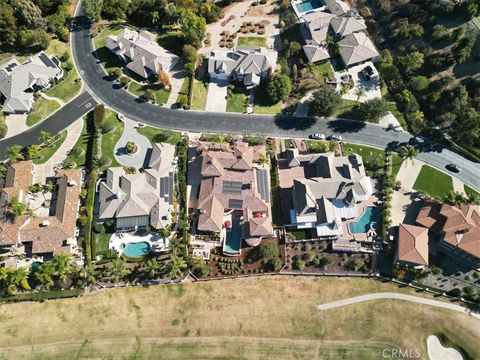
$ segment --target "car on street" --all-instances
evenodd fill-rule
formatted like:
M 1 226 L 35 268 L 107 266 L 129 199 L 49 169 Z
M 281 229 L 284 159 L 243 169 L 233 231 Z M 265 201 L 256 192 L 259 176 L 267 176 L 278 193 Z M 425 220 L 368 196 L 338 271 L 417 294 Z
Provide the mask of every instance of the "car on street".
M 460 172 L 462 170 L 458 165 L 451 163 L 452 164 L 448 164 L 446 167 L 448 170 L 456 173 Z
M 341 135 L 331 134 L 333 135 L 329 135 L 327 139 L 330 140 L 338 141 L 342 141 L 342 137 Z
M 317 133 L 313 133 L 308 136 L 312 139 L 321 140 L 325 140 L 326 138 L 327 137 L 323 134 Z

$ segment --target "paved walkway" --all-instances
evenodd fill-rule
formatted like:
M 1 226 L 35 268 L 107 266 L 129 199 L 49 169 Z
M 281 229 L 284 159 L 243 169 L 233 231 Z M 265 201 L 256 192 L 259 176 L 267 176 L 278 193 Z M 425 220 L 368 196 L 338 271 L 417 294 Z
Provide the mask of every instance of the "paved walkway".
M 34 182 L 37 183 L 42 183 L 42 184 L 46 182 L 46 178 L 54 176 L 55 172 L 54 168 L 60 165 L 65 160 L 67 156 L 69 151 L 74 147 L 80 136 L 83 128 L 83 119 L 81 118 L 77 120 L 66 129 L 67 133 L 67 137 L 57 150 L 48 161 L 43 164 L 35 165 L 34 174 Z
M 385 116 L 380 119 L 379 124 L 381 126 L 385 128 L 398 128 L 403 130 L 401 125 L 394 115 L 389 111 Z
M 296 110 L 295 108 L 294 116 L 302 117 L 307 116 L 309 111 L 310 105 L 310 100 L 313 95 L 313 92 L 310 92 L 301 99 L 298 104 Z
M 65 102 L 63 100 L 56 97 L 52 97 L 47 95 L 43 92 L 42 93 L 41 91 L 37 93 L 42 97 L 48 100 L 56 101 L 58 103 L 63 107 L 65 104 Z
M 398 173 L 396 179 L 401 181 L 402 188 L 409 189 L 407 190 L 412 190 L 415 182 L 419 174 L 424 163 L 416 159 L 410 159 L 406 158 L 402 163 Z
M 226 98 L 227 94 L 227 89 L 229 84 L 228 80 L 222 80 L 214 79 L 209 82 L 208 91 L 206 107 L 206 111 L 217 112 L 226 112 L 227 102 Z
M 462 193 L 460 194 L 466 195 L 464 187 L 464 183 L 461 180 L 454 176 L 452 176 L 453 188 L 454 191 L 457 192 Z
M 28 130 L 29 128 L 27 124 L 26 125 L 27 114 L 10 114 L 5 116 L 5 122 L 7 126 L 8 129 L 6 135 L 4 139 L 15 136 Z
M 450 310 L 455 311 L 472 316 L 476 318 L 480 319 L 480 314 L 472 312 L 471 310 L 459 305 L 449 303 L 411 295 L 391 292 L 383 292 L 381 293 L 374 293 L 358 296 L 317 305 L 317 310 L 327 310 L 350 305 L 362 302 L 386 299 L 390 299 L 407 301 L 425 305 L 427 305 Z
M 134 167 L 138 169 L 144 166 L 145 159 L 151 144 L 148 138 L 138 133 L 135 127 L 138 123 L 125 117 L 124 122 L 124 130 L 121 137 L 115 145 L 114 154 L 116 161 L 122 165 Z M 138 148 L 137 152 L 131 155 L 127 154 L 125 147 L 128 141 L 134 141 Z
M 165 105 L 170 108 L 176 104 L 178 97 L 179 93 L 181 90 L 183 83 L 185 79 L 185 72 L 182 66 L 179 70 L 178 67 L 181 65 L 177 65 L 173 71 L 169 73 L 171 85 L 171 91 L 168 100 Z

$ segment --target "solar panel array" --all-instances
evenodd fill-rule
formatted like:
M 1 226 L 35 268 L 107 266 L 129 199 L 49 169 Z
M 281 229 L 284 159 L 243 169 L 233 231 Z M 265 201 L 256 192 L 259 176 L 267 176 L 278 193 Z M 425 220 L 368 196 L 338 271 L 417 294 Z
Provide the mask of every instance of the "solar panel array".
M 174 173 L 170 172 L 168 177 L 161 178 L 160 181 L 160 197 L 165 199 L 171 205 L 173 205 L 174 182 Z
M 19 64 L 15 63 L 11 63 L 4 68 L 9 72 L 10 72 Z
M 53 62 L 45 53 L 41 53 L 39 56 L 39 59 L 48 67 L 55 68 L 55 64 Z
M 223 193 L 228 194 L 241 194 L 242 190 L 242 182 L 228 181 L 224 181 L 223 184 Z
M 263 169 L 262 170 L 258 169 L 257 169 L 256 173 L 257 183 L 257 190 L 260 195 L 262 199 L 268 203 L 270 203 L 270 194 L 268 184 L 268 175 L 267 170 Z

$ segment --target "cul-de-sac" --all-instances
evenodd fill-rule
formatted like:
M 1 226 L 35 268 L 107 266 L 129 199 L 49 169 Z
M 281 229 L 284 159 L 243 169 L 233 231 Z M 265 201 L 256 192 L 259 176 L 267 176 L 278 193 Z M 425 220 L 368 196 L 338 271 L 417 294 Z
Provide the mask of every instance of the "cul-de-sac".
M 5 359 L 414 359 L 445 360 L 480 359 L 480 0 L 0 0 L 0 358 Z

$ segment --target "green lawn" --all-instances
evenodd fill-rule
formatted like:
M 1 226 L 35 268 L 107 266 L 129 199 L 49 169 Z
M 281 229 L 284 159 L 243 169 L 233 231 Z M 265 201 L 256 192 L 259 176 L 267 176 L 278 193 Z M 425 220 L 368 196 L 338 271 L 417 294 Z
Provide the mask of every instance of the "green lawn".
M 185 104 L 188 104 L 189 90 L 189 86 L 190 78 L 186 76 L 183 82 L 177 98 L 175 102 L 179 103 L 183 100 Z
M 445 197 L 448 192 L 453 190 L 453 184 L 451 176 L 446 174 L 427 165 L 424 165 L 421 170 L 415 182 L 414 187 L 415 190 L 421 191 L 426 193 L 433 197 L 441 199 Z
M 108 255 L 110 254 L 109 245 L 109 241 L 113 233 L 109 233 L 103 232 L 101 233 L 95 234 L 95 247 L 96 245 L 95 251 L 96 255 Z
M 334 117 L 347 118 L 351 118 L 352 116 L 350 112 L 357 102 L 352 100 L 342 99 L 342 101 L 335 111 L 333 113 L 331 116 Z
M 393 153 L 392 156 L 392 176 L 396 177 L 399 171 L 401 165 L 405 159 L 399 156 L 398 153 Z
M 193 89 L 192 100 L 191 109 L 194 110 L 205 110 L 207 100 L 208 92 L 208 82 L 203 82 L 196 80 L 194 80 Z
M 142 97 L 146 90 L 150 89 L 155 92 L 155 104 L 164 104 L 167 102 L 170 95 L 170 91 L 165 89 L 161 85 L 157 84 L 141 84 L 132 81 L 129 86 L 129 91 L 138 97 Z
M 64 142 L 67 136 L 67 131 L 63 131 L 61 134 L 60 138 L 54 142 L 51 146 L 46 147 L 39 152 L 37 158 L 31 160 L 35 165 L 43 164 L 48 161 Z
M 47 91 L 47 95 L 59 98 L 66 102 L 67 102 L 71 99 L 79 92 L 81 87 L 80 82 L 75 82 L 75 80 L 79 78 L 77 71 L 74 68 L 68 72 L 64 77 L 59 84 L 55 85 Z
M 247 95 L 243 86 L 239 86 L 235 85 L 235 87 L 232 91 L 232 95 L 231 96 L 227 96 L 227 102 L 226 111 L 229 112 L 238 112 L 242 113 L 246 111 L 247 97 Z
M 164 134 L 169 136 L 169 137 L 165 142 L 170 144 L 175 145 L 181 140 L 181 133 L 176 131 L 167 130 L 146 126 L 137 130 L 140 134 L 148 138 L 150 141 L 152 145 L 157 142 L 156 137 L 161 134 Z
M 111 160 L 111 164 L 109 166 L 115 167 L 116 166 L 122 166 L 115 160 L 114 153 L 114 148 L 116 143 L 117 143 L 123 132 L 124 124 L 117 118 L 117 114 L 113 111 L 107 109 L 107 115 L 104 121 L 106 123 L 110 123 L 114 126 L 114 130 L 110 133 L 102 136 L 102 142 L 101 146 L 102 150 L 102 158 L 107 158 Z
M 311 238 L 311 236 L 309 235 L 307 230 L 303 229 L 296 229 L 292 230 L 289 230 L 288 233 L 292 234 L 295 238 L 297 240 L 302 240 Z
M 60 108 L 60 105 L 56 101 L 50 100 L 45 99 L 41 97 L 38 97 L 35 102 L 32 109 L 28 115 L 26 120 L 26 124 L 30 127 L 34 125 L 47 117 L 56 110 Z
M 473 195 L 480 196 L 480 193 L 476 191 L 476 190 L 472 188 L 467 185 L 464 185 L 464 189 L 466 194 L 468 195 L 466 196 L 471 196 Z
M 77 148 L 82 150 L 81 154 L 77 156 L 71 156 L 70 158 L 76 163 L 78 168 L 84 167 L 85 165 L 86 154 L 88 143 L 90 136 L 88 132 L 87 123 L 86 119 L 84 117 L 82 132 L 77 142 L 72 149 L 76 149 Z
M 267 43 L 266 38 L 262 37 L 249 37 L 239 36 L 238 39 L 237 46 L 242 46 L 263 47 L 267 48 Z
M 324 152 L 332 151 L 332 147 L 330 142 L 329 141 L 315 140 L 306 140 L 309 151 L 309 153 L 326 153 Z
M 106 71 L 109 73 L 118 68 L 123 68 L 125 64 L 114 54 L 105 47 L 106 42 L 106 38 L 110 35 L 115 35 L 119 34 L 124 26 L 120 24 L 110 24 L 95 37 L 94 40 L 96 51 L 97 56 L 100 60 Z
M 323 83 L 324 83 L 327 78 L 333 79 L 334 75 L 334 74 L 330 61 L 326 60 L 326 61 L 315 64 L 310 64 L 307 68 L 308 73 L 309 73 L 314 76 L 317 80 Z
M 276 104 L 271 104 L 263 89 L 259 89 L 259 90 L 255 92 L 254 101 L 254 107 L 253 109 L 254 113 L 263 114 L 277 114 L 281 113 L 282 109 L 282 102 L 274 103 Z
M 377 157 L 381 159 L 380 164 L 383 166 L 385 163 L 385 154 L 384 150 L 362 145 L 353 144 L 349 143 L 345 143 L 343 148 L 344 150 L 344 155 L 346 156 L 350 154 L 355 153 L 361 156 L 364 161 L 368 159 L 371 155 Z

